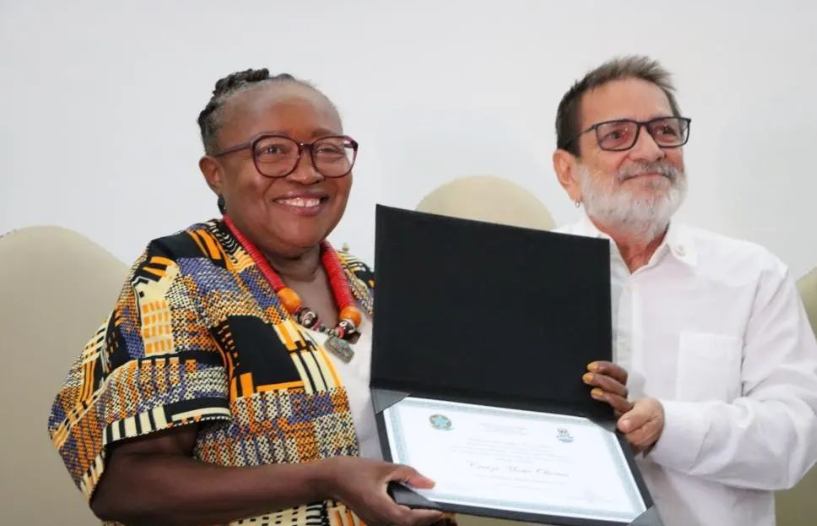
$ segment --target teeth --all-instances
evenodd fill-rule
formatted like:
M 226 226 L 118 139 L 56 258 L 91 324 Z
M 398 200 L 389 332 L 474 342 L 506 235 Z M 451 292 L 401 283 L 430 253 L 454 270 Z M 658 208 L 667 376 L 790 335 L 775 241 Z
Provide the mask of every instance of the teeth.
M 320 205 L 320 199 L 316 198 L 304 198 L 296 197 L 298 198 L 280 199 L 276 201 L 290 206 L 299 207 L 312 207 Z

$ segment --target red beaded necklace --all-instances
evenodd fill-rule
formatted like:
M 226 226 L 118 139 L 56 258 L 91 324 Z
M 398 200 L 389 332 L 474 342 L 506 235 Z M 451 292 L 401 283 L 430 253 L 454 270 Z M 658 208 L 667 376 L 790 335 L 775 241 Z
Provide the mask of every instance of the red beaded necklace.
M 329 280 L 330 286 L 339 311 L 339 321 L 335 327 L 331 328 L 323 324 L 315 311 L 303 305 L 299 296 L 295 291 L 287 286 L 274 270 L 267 259 L 254 244 L 243 235 L 228 216 L 224 214 L 224 221 L 231 233 L 252 259 L 273 288 L 283 307 L 303 327 L 330 335 L 325 346 L 345 361 L 350 361 L 354 353 L 348 342 L 356 333 L 362 321 L 362 313 L 357 307 L 344 271 L 337 254 L 328 241 L 322 242 L 320 246 L 322 264 Z

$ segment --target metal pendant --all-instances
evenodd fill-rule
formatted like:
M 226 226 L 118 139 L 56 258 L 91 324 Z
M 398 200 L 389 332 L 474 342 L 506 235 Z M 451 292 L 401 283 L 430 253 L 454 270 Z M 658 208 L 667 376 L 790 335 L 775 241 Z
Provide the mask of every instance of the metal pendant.
M 348 363 L 354 358 L 354 350 L 349 342 L 335 336 L 330 336 L 325 343 L 325 348 L 342 360 L 343 362 Z

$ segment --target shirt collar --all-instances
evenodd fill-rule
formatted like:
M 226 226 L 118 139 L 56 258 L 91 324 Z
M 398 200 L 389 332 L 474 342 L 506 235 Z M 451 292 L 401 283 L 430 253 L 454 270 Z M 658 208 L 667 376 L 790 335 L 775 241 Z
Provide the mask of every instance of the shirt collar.
M 668 252 L 678 261 L 691 267 L 695 267 L 697 263 L 697 254 L 693 237 L 687 227 L 675 221 L 671 221 L 667 232 L 663 241 L 656 251 L 653 260 L 657 255 Z M 615 246 L 614 240 L 608 235 L 600 231 L 592 222 L 586 212 L 582 210 L 578 224 L 575 233 L 588 237 L 607 239 Z

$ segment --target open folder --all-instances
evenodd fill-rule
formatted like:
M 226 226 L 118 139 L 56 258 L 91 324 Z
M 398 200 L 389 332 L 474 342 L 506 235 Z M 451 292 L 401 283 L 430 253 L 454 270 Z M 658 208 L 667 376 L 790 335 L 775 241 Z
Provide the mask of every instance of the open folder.
M 391 492 L 396 501 L 409 506 L 542 523 L 572 525 L 661 525 L 660 519 L 624 438 L 616 430 L 612 408 L 592 399 L 581 377 L 590 361 L 612 359 L 609 253 L 608 241 L 453 218 L 377 206 L 375 271 L 377 304 L 372 353 L 371 388 L 382 451 L 386 460 L 408 464 L 437 482 L 432 490 L 417 490 L 394 484 Z

